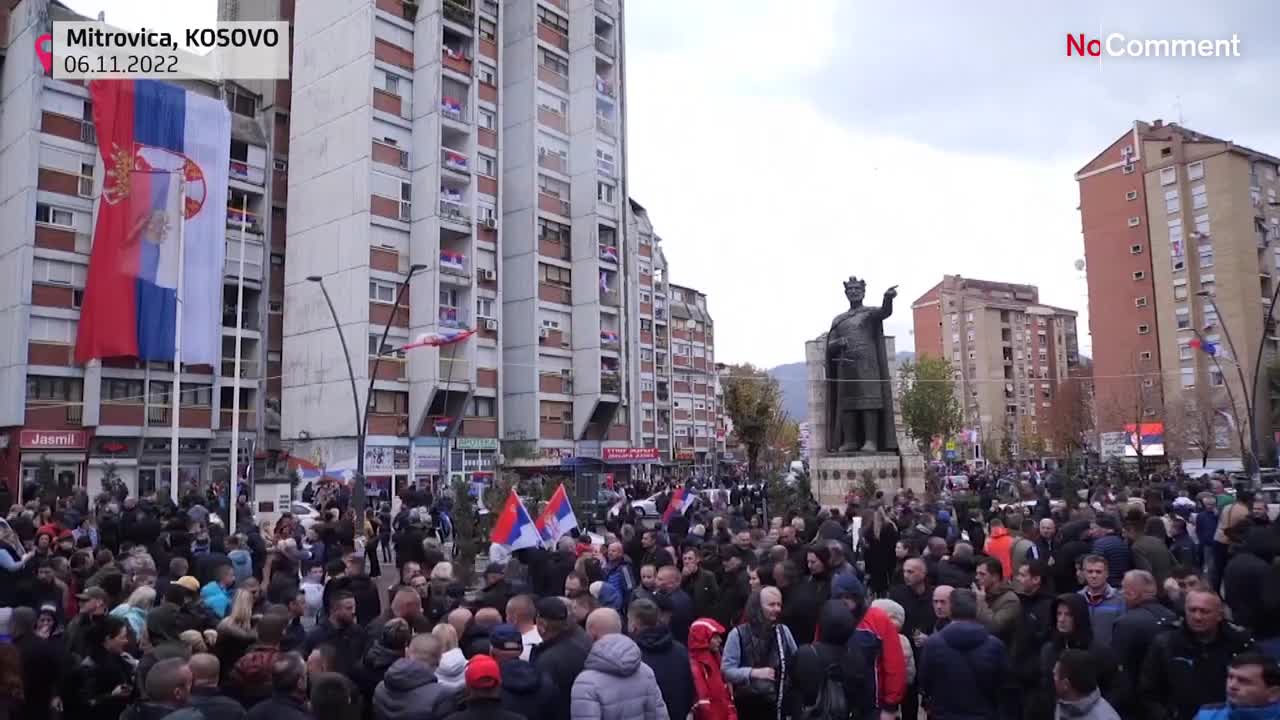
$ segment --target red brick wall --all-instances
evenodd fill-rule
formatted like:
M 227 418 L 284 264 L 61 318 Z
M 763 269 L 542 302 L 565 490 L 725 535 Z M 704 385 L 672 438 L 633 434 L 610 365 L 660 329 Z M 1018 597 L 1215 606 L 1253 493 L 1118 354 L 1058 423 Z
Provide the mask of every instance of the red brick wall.
M 539 299 L 564 304 L 569 304 L 570 300 L 570 289 L 552 285 L 539 283 Z
M 477 383 L 478 387 L 487 388 L 497 388 L 497 370 L 489 368 L 477 368 Z
M 539 124 L 563 132 L 567 132 L 567 121 L 565 116 L 541 107 L 537 109 L 537 116 Z
M 47 191 L 75 196 L 78 195 L 80 176 L 46 168 L 38 168 L 38 189 Z
M 479 51 L 481 55 L 490 59 L 495 60 L 497 59 L 498 55 L 497 47 L 495 43 L 487 40 L 481 39 L 479 42 Z
M 34 365 L 44 365 L 70 367 L 75 365 L 73 358 L 73 346 L 59 344 L 36 342 L 28 342 L 28 363 Z
M 384 327 L 391 316 L 392 306 L 388 304 L 371 302 L 369 305 L 369 315 L 370 323 L 378 327 Z M 408 327 L 409 323 L 409 312 L 408 308 L 402 305 L 396 312 L 395 321 L 391 324 L 396 327 Z
M 372 142 L 371 156 L 373 161 L 377 163 L 386 164 L 394 167 L 398 167 L 400 163 L 401 151 L 397 148 L 378 142 Z M 375 92 L 375 107 L 377 104 L 378 93 Z M 396 111 L 398 114 L 398 107 Z
M 913 305 L 931 301 L 935 304 L 913 309 L 913 326 L 915 342 L 915 352 L 919 355 L 929 355 L 940 358 L 945 357 L 943 339 L 943 333 L 940 324 L 942 320 L 940 286 L 936 286 L 920 297 Z
M 370 268 L 374 270 L 393 272 L 399 272 L 399 256 L 397 252 L 390 250 L 379 248 L 370 248 Z
M 374 87 L 373 94 L 373 106 L 377 110 L 400 116 L 402 107 L 402 99 L 398 96 Z
M 497 438 L 497 422 L 496 418 L 465 418 L 460 429 L 460 435 L 466 437 Z
M 71 230 L 42 225 L 36 225 L 34 243 L 36 247 L 70 252 L 74 252 L 76 248 L 75 233 Z
M 371 195 L 370 204 L 371 213 L 383 217 L 396 220 L 399 220 L 399 209 L 400 205 L 398 201 L 394 199 L 376 195 Z
M 484 128 L 480 128 L 478 131 L 479 142 L 481 146 L 491 149 L 497 149 L 497 135 L 495 131 Z
M 413 52 L 380 38 L 375 38 L 375 59 L 412 70 L 414 65 L 413 58 Z
M 32 284 L 32 304 L 48 307 L 73 308 L 73 288 L 65 286 L 57 286 L 38 284 Z
M 498 190 L 497 182 L 495 178 L 484 176 L 477 176 L 477 189 L 480 193 L 496 197 Z
M 140 403 L 113 403 L 104 401 L 100 407 L 99 425 L 116 425 L 139 426 L 144 424 L 144 406 Z
M 62 115 L 45 111 L 42 116 L 41 130 L 46 133 L 78 141 L 81 141 L 81 120 Z
M 539 22 L 537 25 L 537 38 L 561 50 L 568 50 L 569 44 L 568 37 Z

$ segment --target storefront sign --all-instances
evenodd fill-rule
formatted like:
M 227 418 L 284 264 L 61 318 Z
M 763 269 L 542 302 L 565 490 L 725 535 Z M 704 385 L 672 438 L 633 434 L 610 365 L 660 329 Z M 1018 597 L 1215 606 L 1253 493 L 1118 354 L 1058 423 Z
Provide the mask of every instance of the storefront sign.
M 90 454 L 95 457 L 108 457 L 135 456 L 138 452 L 138 440 L 129 438 L 97 438 L 90 449 Z
M 409 453 L 406 447 L 387 446 L 365 447 L 365 473 L 389 473 L 398 470 L 407 470 L 409 466 Z
M 695 457 L 695 451 L 690 448 L 676 448 L 674 457 L 678 461 L 693 460 Z
M 628 447 L 626 448 L 603 448 L 603 461 L 613 463 L 656 462 L 659 458 L 659 448 Z
M 23 449 L 64 450 L 71 449 L 84 449 L 86 445 L 86 435 L 85 431 L 62 430 L 56 431 L 34 430 L 21 430 L 19 446 Z
M 541 459 L 545 462 L 549 461 L 555 464 L 567 462 L 574 456 L 572 450 L 565 448 L 541 448 Z
M 426 474 L 431 475 L 440 473 L 441 463 L 441 455 L 439 447 L 426 446 L 414 446 L 412 450 L 413 469 L 416 474 Z
M 496 451 L 498 448 L 498 441 L 493 438 L 455 438 L 455 448 L 462 450 L 475 450 Z

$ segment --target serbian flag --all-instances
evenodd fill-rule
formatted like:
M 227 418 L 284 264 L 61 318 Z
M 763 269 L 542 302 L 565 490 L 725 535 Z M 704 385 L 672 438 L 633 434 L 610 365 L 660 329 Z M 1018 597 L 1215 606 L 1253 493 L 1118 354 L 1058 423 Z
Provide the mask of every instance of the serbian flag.
M 547 542 L 554 542 L 574 528 L 580 527 L 562 483 L 557 489 L 536 522 L 536 526 L 539 532 Z
M 497 519 L 491 533 L 491 541 L 514 550 L 537 547 L 541 544 L 541 538 L 533 520 L 513 489 Z
M 674 490 L 668 503 L 662 519 L 664 526 L 677 514 L 683 515 L 695 500 L 695 496 L 685 488 L 681 487 Z
M 181 360 L 187 364 L 218 364 L 221 353 L 220 330 L 226 230 L 231 115 L 222 101 L 154 80 L 96 80 L 89 84 L 99 148 L 105 171 L 75 348 L 77 363 L 99 358 L 124 357 L 161 361 L 174 360 L 179 272 L 183 279 Z

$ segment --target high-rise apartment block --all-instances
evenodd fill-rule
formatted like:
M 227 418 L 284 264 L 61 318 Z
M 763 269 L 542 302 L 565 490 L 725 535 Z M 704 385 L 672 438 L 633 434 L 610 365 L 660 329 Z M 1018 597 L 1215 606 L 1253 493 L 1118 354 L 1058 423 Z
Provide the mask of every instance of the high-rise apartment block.
M 1098 423 L 1104 432 L 1138 422 L 1163 422 L 1170 454 L 1238 461 L 1242 455 L 1237 430 L 1254 432 L 1264 450 L 1271 444 L 1271 398 L 1265 369 L 1275 357 L 1277 342 L 1271 311 L 1280 264 L 1278 191 L 1279 158 L 1160 120 L 1138 123 L 1077 173 L 1088 274 Z
M 985 281 L 949 275 L 912 304 L 916 353 L 948 360 L 953 368 L 966 426 L 987 449 L 1006 443 L 1011 452 L 1020 453 L 1032 436 L 1044 441 L 1051 451 L 1050 421 L 1059 384 L 1079 362 L 1075 311 L 1040 304 L 1036 286 Z
M 280 364 L 279 324 L 282 298 L 289 82 L 253 90 L 238 83 L 183 82 L 191 91 L 224 98 L 232 114 L 228 207 L 201 209 L 226 216 L 221 362 L 215 366 L 183 366 L 179 402 L 171 398 L 172 365 L 115 359 L 78 366 L 73 357 L 97 202 L 105 178 L 92 119 L 92 103 L 85 83 L 56 80 L 43 73 L 30 49 L 55 20 L 87 20 L 54 0 L 24 0 L 11 4 L 2 41 L 23 51 L 6 53 L 0 78 L 0 138 L 0 212 L 6 231 L 0 243 L 0 272 L 11 281 L 0 285 L 0 333 L 6 338 L 0 358 L 0 479 L 15 493 L 19 482 L 46 474 L 65 486 L 83 485 L 96 494 L 105 476 L 118 477 L 136 493 L 149 493 L 170 479 L 171 413 L 180 413 L 179 477 L 183 480 L 226 480 L 230 477 L 237 278 L 242 238 L 245 258 L 245 286 L 240 374 L 242 454 L 279 445 L 278 390 L 268 378 Z M 289 19 L 293 4 L 281 2 L 274 19 Z

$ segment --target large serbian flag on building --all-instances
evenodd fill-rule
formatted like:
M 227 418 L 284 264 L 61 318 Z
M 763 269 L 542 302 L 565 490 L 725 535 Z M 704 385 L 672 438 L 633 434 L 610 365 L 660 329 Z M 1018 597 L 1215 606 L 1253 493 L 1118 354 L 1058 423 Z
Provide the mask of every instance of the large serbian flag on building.
M 149 360 L 174 359 L 179 272 L 183 276 L 181 360 L 187 364 L 217 364 L 221 354 L 219 332 L 226 231 L 230 117 L 224 102 L 177 86 L 150 80 L 98 80 L 89 84 L 99 147 L 105 170 L 76 344 L 76 361 L 82 363 L 97 358 L 126 356 Z

